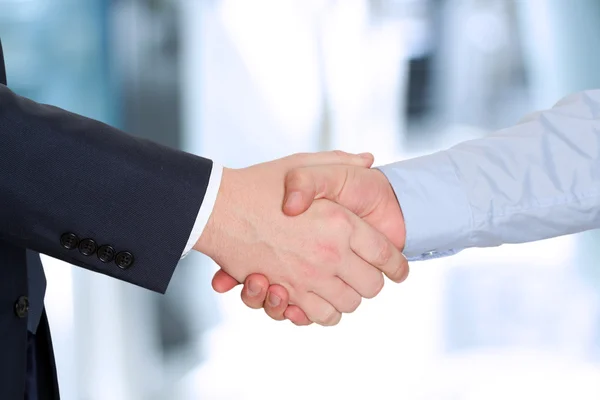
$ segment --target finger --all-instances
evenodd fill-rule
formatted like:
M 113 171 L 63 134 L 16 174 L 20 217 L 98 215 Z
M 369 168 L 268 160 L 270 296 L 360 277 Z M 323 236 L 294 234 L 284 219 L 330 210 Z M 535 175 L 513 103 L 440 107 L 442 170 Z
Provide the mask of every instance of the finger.
M 323 326 L 333 326 L 339 323 L 341 319 L 341 313 L 332 305 L 316 294 L 311 292 L 307 292 L 302 294 L 302 295 L 297 302 L 297 304 L 306 314 L 309 320 Z
M 262 308 L 267 296 L 267 292 L 269 287 L 269 282 L 267 278 L 262 275 L 256 274 L 251 274 L 246 279 L 241 294 L 242 301 L 249 307 L 254 309 L 258 309 Z
M 289 156 L 285 158 L 290 168 L 315 165 L 334 165 L 339 164 L 356 166 L 370 168 L 374 161 L 374 156 L 370 153 L 353 154 L 337 150 L 329 151 L 311 153 L 300 153 Z
M 369 264 L 375 267 L 385 274 L 388 278 L 395 282 L 400 282 L 405 279 L 408 271 L 408 263 L 406 259 L 398 249 L 382 234 L 361 219 L 357 217 L 351 219 L 354 225 L 354 229 L 350 238 L 350 247 L 359 257 Z
M 341 313 L 352 313 L 357 309 L 361 302 L 362 298 L 360 294 L 341 279 L 337 277 L 333 277 L 328 279 L 319 281 L 312 291 L 316 294 L 332 305 Z M 381 275 L 381 273 L 369 266 L 369 268 L 373 269 L 377 274 Z
M 404 272 L 396 283 L 401 283 L 405 281 L 409 274 L 410 269 L 408 261 L 404 255 L 405 254 L 401 254 L 403 266 L 402 268 Z
M 361 296 L 365 298 L 373 298 L 381 291 L 384 285 L 384 278 L 381 271 L 367 262 L 353 252 L 351 258 L 345 261 L 343 267 L 338 272 L 338 277 L 345 282 L 348 286 L 352 288 Z
M 224 293 L 229 291 L 236 286 L 240 284 L 236 279 L 231 276 L 221 269 L 215 273 L 215 274 L 212 280 L 212 286 L 215 291 L 219 293 Z
M 349 174 L 353 171 L 345 166 L 325 166 L 298 168 L 289 171 L 286 175 L 284 186 L 285 190 L 283 210 L 286 215 L 293 216 L 298 215 L 307 210 L 315 199 L 325 198 L 337 202 L 339 195 L 343 189 L 345 184 L 349 179 Z
M 297 306 L 293 305 L 289 305 L 284 313 L 284 317 L 289 320 L 293 323 L 298 326 L 307 326 L 313 324 L 308 318 L 304 312 Z
M 285 320 L 284 314 L 288 305 L 289 299 L 289 295 L 287 290 L 283 286 L 277 285 L 272 285 L 268 288 L 267 297 L 264 306 L 265 311 L 272 319 L 277 320 Z

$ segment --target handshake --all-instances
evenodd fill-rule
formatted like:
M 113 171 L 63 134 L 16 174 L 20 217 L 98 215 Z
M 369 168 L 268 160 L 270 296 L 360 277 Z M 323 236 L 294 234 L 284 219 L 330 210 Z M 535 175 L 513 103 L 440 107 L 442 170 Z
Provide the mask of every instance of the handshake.
M 323 325 L 337 325 L 343 313 L 351 313 L 360 305 L 362 298 L 373 298 L 383 289 L 385 275 L 394 282 L 402 282 L 408 275 L 408 263 L 402 254 L 406 235 L 402 211 L 390 183 L 381 171 L 370 168 L 374 160 L 370 153 L 355 155 L 335 151 L 310 154 L 299 154 L 238 170 L 224 169 L 215 205 L 205 228 L 194 249 L 212 258 L 221 268 L 213 278 L 213 288 L 222 294 L 244 281 L 242 299 L 250 308 L 264 308 L 270 317 L 277 320 L 288 319 L 299 326 L 314 322 Z

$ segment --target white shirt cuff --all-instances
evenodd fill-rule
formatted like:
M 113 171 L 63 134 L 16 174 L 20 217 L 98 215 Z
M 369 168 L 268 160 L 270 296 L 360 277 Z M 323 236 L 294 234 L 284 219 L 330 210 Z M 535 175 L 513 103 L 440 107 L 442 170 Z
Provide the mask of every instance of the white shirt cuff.
M 189 238 L 182 255 L 182 259 L 187 256 L 200 237 L 206 225 L 214 207 L 220 186 L 223 171 L 223 167 L 213 162 L 213 165 L 207 189 Z

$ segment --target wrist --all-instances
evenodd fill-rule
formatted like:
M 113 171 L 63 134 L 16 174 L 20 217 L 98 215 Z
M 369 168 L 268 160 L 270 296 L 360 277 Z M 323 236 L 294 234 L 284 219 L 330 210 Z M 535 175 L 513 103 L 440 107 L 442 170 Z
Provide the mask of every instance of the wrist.
M 386 187 L 388 193 L 387 197 L 389 200 L 389 209 L 388 213 L 390 216 L 390 221 L 392 221 L 395 228 L 395 233 L 392 238 L 392 242 L 400 251 L 404 251 L 406 236 L 406 226 L 401 204 L 393 188 L 392 184 L 388 181 L 383 172 L 379 171 L 387 183 Z
M 230 188 L 235 183 L 233 183 L 236 170 L 228 168 L 223 168 L 221 180 L 216 199 L 211 213 L 207 221 L 206 225 L 199 238 L 193 247 L 193 249 L 214 259 L 216 255 L 216 250 L 219 240 L 217 239 L 221 230 L 223 215 L 228 208 Z
M 399 200 L 391 183 L 383 171 L 376 169 L 376 176 L 379 183 L 378 187 L 381 197 L 374 214 L 378 215 L 373 217 L 377 222 L 377 226 L 380 231 L 385 234 L 388 238 L 400 251 L 404 250 L 406 238 L 406 226 L 402 208 Z

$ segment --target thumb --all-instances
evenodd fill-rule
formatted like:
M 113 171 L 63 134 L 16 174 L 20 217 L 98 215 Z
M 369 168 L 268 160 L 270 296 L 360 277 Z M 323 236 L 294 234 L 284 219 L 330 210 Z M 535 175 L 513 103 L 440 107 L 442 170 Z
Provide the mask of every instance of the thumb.
M 285 192 L 283 210 L 286 215 L 295 216 L 305 212 L 315 199 L 326 198 L 335 202 L 348 179 L 350 172 L 350 167 L 344 166 L 324 166 L 297 168 L 292 170 L 286 174 L 285 183 Z

